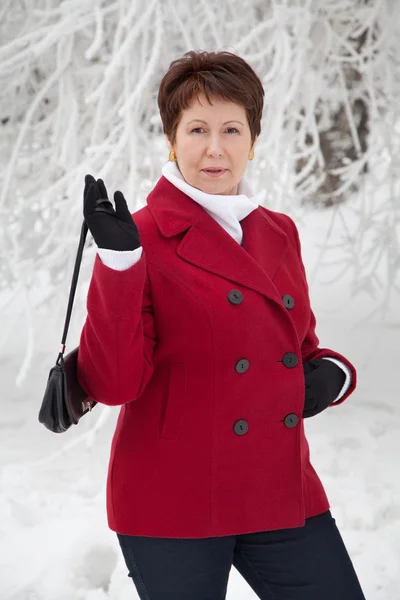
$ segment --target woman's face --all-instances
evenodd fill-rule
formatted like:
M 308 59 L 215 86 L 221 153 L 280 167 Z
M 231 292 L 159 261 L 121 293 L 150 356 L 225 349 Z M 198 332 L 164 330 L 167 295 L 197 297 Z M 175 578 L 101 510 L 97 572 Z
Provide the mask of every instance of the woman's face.
M 233 102 L 214 97 L 211 98 L 213 105 L 209 104 L 205 95 L 201 93 L 183 113 L 177 128 L 175 143 L 173 147 L 167 138 L 169 150 L 174 150 L 178 166 L 186 182 L 196 188 L 210 194 L 237 195 L 238 184 L 242 178 L 246 169 L 249 153 L 252 147 L 251 142 L 251 134 L 244 107 Z M 211 167 L 226 169 L 218 176 L 210 176 L 203 170 Z

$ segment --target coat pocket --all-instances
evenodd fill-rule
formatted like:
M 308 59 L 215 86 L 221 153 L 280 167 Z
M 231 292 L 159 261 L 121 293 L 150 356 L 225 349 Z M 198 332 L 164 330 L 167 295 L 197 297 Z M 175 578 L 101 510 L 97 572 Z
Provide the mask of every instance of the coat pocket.
M 184 406 L 186 394 L 186 363 L 180 362 L 175 362 L 170 364 L 166 402 L 165 402 L 161 433 L 161 437 L 165 439 L 177 439 L 179 435 L 181 425 L 182 413 Z

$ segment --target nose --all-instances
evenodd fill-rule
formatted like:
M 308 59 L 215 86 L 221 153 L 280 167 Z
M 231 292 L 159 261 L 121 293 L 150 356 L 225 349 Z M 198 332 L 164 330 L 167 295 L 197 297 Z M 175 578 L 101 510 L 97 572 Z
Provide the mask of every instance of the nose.
M 208 152 L 208 156 L 213 157 L 221 157 L 223 154 L 222 150 L 214 149 L 209 149 Z
M 220 139 L 217 137 L 213 137 L 210 141 L 208 146 L 207 153 L 209 157 L 218 157 L 222 156 L 224 152 L 222 146 Z

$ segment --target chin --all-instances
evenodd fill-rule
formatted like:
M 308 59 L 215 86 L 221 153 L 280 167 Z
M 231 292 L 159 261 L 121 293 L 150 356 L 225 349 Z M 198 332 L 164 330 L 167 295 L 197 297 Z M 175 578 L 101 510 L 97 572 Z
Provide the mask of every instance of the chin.
M 223 187 L 216 185 L 204 185 L 204 184 L 199 188 L 206 193 L 212 194 L 216 194 L 220 195 L 225 193 L 226 189 Z
M 198 182 L 198 186 L 199 188 L 204 190 L 205 191 L 209 191 L 211 194 L 215 189 L 215 193 L 222 193 L 222 190 L 230 189 L 231 185 L 225 181 L 220 180 L 216 179 L 215 180 L 209 179 L 211 180 L 207 181 L 202 180 Z
M 235 186 L 227 185 L 226 182 L 223 186 L 220 182 L 218 186 L 217 182 L 216 184 L 213 184 L 205 186 L 202 187 L 207 189 L 203 189 L 204 192 L 212 194 L 223 195 L 233 195 L 235 194 L 231 191 L 233 190 Z

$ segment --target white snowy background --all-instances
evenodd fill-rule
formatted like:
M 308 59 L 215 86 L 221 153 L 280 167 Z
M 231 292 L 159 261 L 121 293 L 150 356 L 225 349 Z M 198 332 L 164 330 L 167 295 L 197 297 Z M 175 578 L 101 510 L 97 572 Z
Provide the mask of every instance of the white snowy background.
M 133 211 L 143 205 L 168 155 L 157 112 L 157 85 L 171 61 L 190 49 L 229 49 L 249 61 L 263 80 L 267 98 L 262 131 L 248 176 L 255 188 L 268 190 L 267 207 L 290 213 L 298 224 L 321 345 L 340 351 L 356 364 L 359 386 L 346 403 L 305 422 L 314 464 L 326 488 L 333 512 L 360 578 L 367 600 L 393 600 L 400 597 L 400 398 L 399 193 L 399 3 L 387 1 L 279 1 L 231 0 L 216 7 L 207 1 L 112 1 L 1 0 L 0 7 L 0 498 L 0 600 L 125 600 L 137 598 L 114 533 L 108 530 L 105 511 L 105 482 L 109 449 L 118 408 L 99 407 L 63 436 L 50 433 L 36 420 L 49 370 L 57 355 L 81 221 L 83 178 L 86 171 L 103 177 L 110 189 L 122 188 Z M 337 109 L 342 107 L 355 157 L 343 159 L 334 191 L 322 186 L 327 166 L 318 141 L 326 130 L 343 142 L 345 133 L 335 130 Z M 86 249 L 67 348 L 76 346 L 85 315 L 85 298 L 94 256 L 93 245 Z M 255 594 L 232 568 L 226 600 L 254 600 Z M 354 97 L 362 97 L 369 114 L 368 148 L 361 146 Z M 350 67 L 359 75 L 349 80 Z

